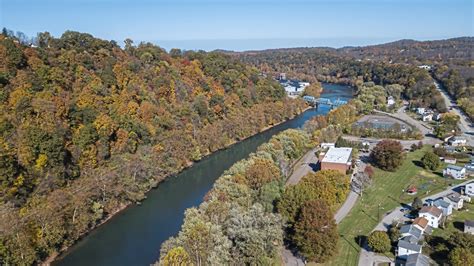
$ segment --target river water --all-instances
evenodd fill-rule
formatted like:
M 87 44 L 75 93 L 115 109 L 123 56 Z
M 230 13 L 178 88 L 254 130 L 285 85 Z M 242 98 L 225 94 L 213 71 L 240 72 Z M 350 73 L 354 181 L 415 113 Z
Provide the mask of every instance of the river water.
M 310 109 L 295 118 L 247 139 L 228 148 L 217 152 L 196 163 L 176 176 L 168 178 L 155 189 L 151 190 L 141 205 L 130 206 L 96 229 L 77 243 L 53 263 L 53 265 L 115 265 L 149 265 L 158 259 L 160 246 L 168 238 L 178 233 L 184 217 L 184 212 L 187 208 L 199 205 L 202 201 L 204 196 L 212 187 L 215 181 L 222 173 L 236 162 L 246 157 L 274 135 L 286 129 L 300 127 L 313 116 L 325 114 L 331 109 L 327 106 L 322 105 L 317 109 Z M 347 86 L 332 84 L 323 84 L 324 90 L 321 97 L 332 99 L 349 100 L 352 96 L 352 88 Z

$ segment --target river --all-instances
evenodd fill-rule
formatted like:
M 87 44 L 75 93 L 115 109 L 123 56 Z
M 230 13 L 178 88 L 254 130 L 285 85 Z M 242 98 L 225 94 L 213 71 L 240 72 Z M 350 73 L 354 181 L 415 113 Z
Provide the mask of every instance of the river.
M 53 265 L 89 265 L 149 265 L 158 259 L 160 246 L 168 238 L 178 233 L 184 217 L 184 212 L 187 208 L 199 205 L 202 201 L 204 196 L 212 187 L 217 178 L 227 169 L 236 162 L 246 157 L 260 145 L 268 140 L 274 135 L 289 128 L 297 128 L 302 126 L 307 120 L 316 115 L 326 114 L 330 110 L 328 106 L 321 105 L 318 109 L 310 109 L 295 118 L 247 139 L 228 148 L 217 152 L 196 163 L 176 176 L 168 178 L 155 189 L 151 190 L 141 205 L 132 205 L 116 215 L 103 225 L 94 230 L 73 246 L 53 263 Z M 325 98 L 347 100 L 352 98 L 352 87 L 334 84 L 323 84 L 324 90 L 321 96 Z

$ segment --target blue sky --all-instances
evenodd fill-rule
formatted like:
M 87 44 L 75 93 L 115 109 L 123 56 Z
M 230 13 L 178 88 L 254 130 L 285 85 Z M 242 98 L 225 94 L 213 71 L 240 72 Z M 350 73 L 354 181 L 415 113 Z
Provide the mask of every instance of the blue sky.
M 90 33 L 103 39 L 113 39 L 121 43 L 126 37 L 137 41 L 152 41 L 165 48 L 177 47 L 188 49 L 203 49 L 208 50 L 217 48 L 239 50 L 302 46 L 327 46 L 362 45 L 390 41 L 405 38 L 424 40 L 464 36 L 473 36 L 473 0 L 465 0 L 328 0 L 272 0 L 130 0 L 0 0 L 0 26 L 22 31 L 31 37 L 41 31 L 48 31 L 59 37 L 67 29 Z

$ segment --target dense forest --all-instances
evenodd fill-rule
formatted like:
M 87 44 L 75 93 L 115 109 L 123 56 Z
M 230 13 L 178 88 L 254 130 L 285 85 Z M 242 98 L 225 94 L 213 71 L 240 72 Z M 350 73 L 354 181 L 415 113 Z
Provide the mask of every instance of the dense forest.
M 0 264 L 24 265 L 42 261 L 59 250 L 71 244 L 106 218 L 130 203 L 143 200 L 144 193 L 168 176 L 176 173 L 206 155 L 259 132 L 265 128 L 290 118 L 301 112 L 306 107 L 302 101 L 288 99 L 282 87 L 271 78 L 227 55 L 215 52 L 207 53 L 173 49 L 169 52 L 149 43 L 134 44 L 128 38 L 123 49 L 116 42 L 98 39 L 88 34 L 69 31 L 57 39 L 46 33 L 39 33 L 33 46 L 4 29 L 0 39 Z

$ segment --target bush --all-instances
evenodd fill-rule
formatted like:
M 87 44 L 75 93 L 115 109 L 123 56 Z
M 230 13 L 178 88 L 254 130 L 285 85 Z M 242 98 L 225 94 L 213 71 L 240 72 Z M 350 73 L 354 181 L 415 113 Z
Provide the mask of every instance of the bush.
M 390 251 L 391 245 L 390 239 L 387 233 L 383 231 L 373 231 L 368 237 L 368 244 L 371 249 L 376 252 L 382 253 Z

